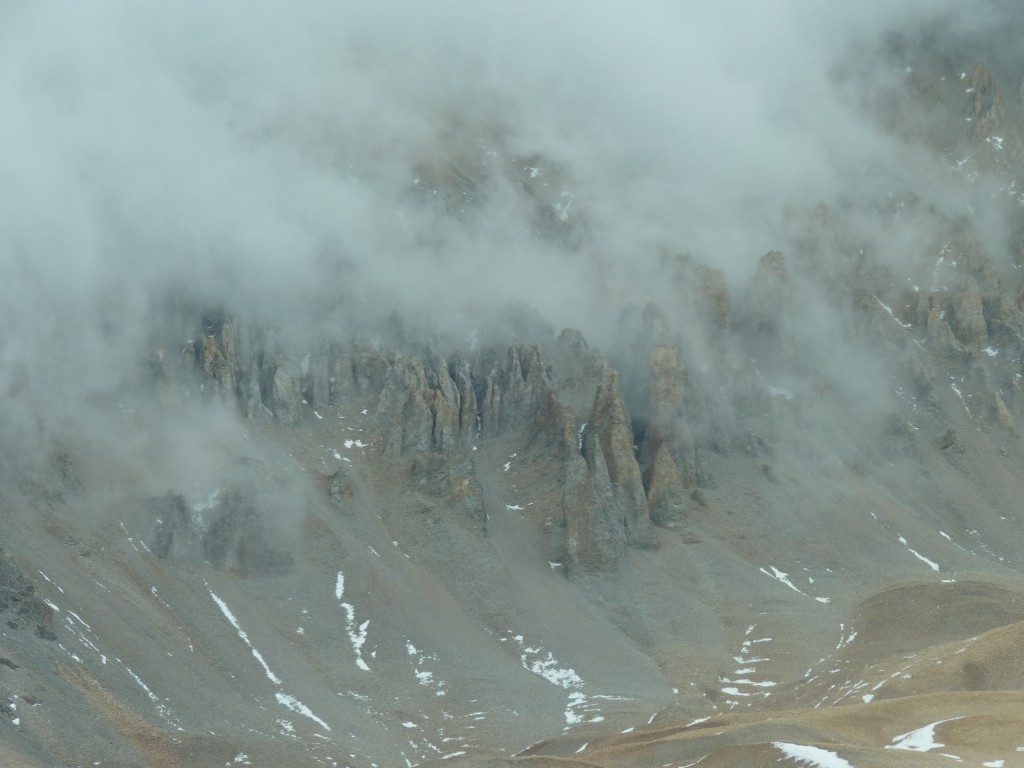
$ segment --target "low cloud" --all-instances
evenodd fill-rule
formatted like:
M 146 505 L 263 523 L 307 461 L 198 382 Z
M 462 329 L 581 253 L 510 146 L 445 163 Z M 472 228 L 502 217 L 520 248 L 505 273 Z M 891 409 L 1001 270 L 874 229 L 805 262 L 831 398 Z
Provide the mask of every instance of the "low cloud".
M 953 29 L 965 60 L 978 42 L 1019 15 L 1013 4 L 899 3 L 731 2 L 708 7 L 654 1 L 628 7 L 618 3 L 358 3 L 304 0 L 285 5 L 101 0 L 84 5 L 48 1 L 7 3 L 0 13 L 0 256 L 2 390 L 10 407 L 23 408 L 28 387 L 35 413 L 72 412 L 80 401 L 126 387 L 158 338 L 175 335 L 173 307 L 229 306 L 268 323 L 298 327 L 371 325 L 391 313 L 468 331 L 509 301 L 525 301 L 555 326 L 578 326 L 600 342 L 611 340 L 623 306 L 673 302 L 663 273 L 664 253 L 687 253 L 722 272 L 740 294 L 765 251 L 790 245 L 787 214 L 825 203 L 838 207 L 869 243 L 920 242 L 932 220 L 901 230 L 879 213 L 878 204 L 895 188 L 943 211 L 963 211 L 972 202 L 936 157 L 892 133 L 872 106 L 874 96 L 902 83 L 891 41 Z M 821 335 L 838 325 L 826 307 L 817 307 Z M 834 348 L 825 334 L 816 347 Z

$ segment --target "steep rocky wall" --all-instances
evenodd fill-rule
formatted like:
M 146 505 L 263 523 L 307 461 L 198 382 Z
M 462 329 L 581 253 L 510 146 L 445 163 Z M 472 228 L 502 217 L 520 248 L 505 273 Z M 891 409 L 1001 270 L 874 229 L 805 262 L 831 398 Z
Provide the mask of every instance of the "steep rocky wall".
M 1024 335 L 1019 282 L 998 268 L 975 231 L 962 221 L 951 222 L 929 258 L 902 283 L 845 231 L 842 219 L 822 207 L 805 217 L 794 217 L 796 253 L 765 253 L 740 300 L 734 303 L 724 276 L 686 256 L 666 261 L 684 311 L 667 313 L 651 303 L 624 325 L 624 347 L 612 361 L 573 330 L 505 345 L 450 352 L 457 344 L 435 340 L 415 344 L 399 334 L 395 347 L 327 334 L 300 344 L 278 332 L 223 313 L 210 313 L 201 321 L 199 339 L 186 343 L 179 367 L 161 356 L 158 369 L 161 382 L 236 406 L 243 417 L 295 428 L 309 422 L 317 407 L 361 408 L 373 419 L 380 438 L 374 447 L 383 462 L 400 462 L 411 493 L 434 497 L 486 530 L 487 511 L 471 454 L 476 446 L 499 442 L 511 452 L 529 447 L 530 460 L 554 467 L 561 502 L 564 557 L 569 575 L 614 568 L 632 547 L 654 546 L 656 526 L 673 526 L 703 512 L 701 490 L 715 487 L 708 457 L 737 450 L 760 464 L 767 478 L 778 447 L 772 437 L 788 419 L 805 428 L 814 413 L 816 441 L 831 420 L 849 435 L 850 390 L 841 377 L 850 372 L 823 367 L 795 324 L 793 308 L 818 301 L 845 321 L 843 341 L 861 345 L 891 377 L 890 390 L 855 426 L 864 446 L 902 422 L 934 445 L 963 418 L 1016 430 L 1024 411 L 1021 389 Z

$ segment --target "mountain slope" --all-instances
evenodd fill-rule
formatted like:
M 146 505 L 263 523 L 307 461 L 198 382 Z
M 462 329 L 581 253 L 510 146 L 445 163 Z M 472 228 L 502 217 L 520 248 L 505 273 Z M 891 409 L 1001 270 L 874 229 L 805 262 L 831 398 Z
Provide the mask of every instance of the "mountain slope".
M 0 763 L 23 766 L 810 765 L 1012 764 L 1023 749 L 1020 640 L 1024 619 L 1021 489 L 1024 352 L 1020 172 L 1024 168 L 1018 11 L 1007 5 L 812 10 L 802 2 L 737 14 L 646 6 L 629 13 L 569 6 L 589 23 L 536 4 L 492 17 L 458 1 L 429 13 L 302 1 L 294 10 L 185 6 L 140 13 L 115 0 L 54 16 L 40 6 L 0 11 L 20 35 L 0 34 L 0 91 L 14 107 L 0 127 L 0 176 L 12 179 L 0 248 L 0 518 Z

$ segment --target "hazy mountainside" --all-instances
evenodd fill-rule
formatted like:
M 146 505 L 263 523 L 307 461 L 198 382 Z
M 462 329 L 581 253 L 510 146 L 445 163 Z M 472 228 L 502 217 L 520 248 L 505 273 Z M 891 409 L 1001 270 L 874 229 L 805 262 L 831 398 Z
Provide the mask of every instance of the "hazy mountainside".
M 1012 765 L 1024 760 L 1024 535 L 1020 507 L 1024 454 L 1024 189 L 1024 53 L 1014 5 L 823 11 L 793 1 L 772 11 L 686 12 L 656 3 L 627 16 L 605 7 L 580 20 L 535 4 L 491 17 L 456 2 L 428 17 L 413 9 L 368 11 L 308 0 L 290 14 L 217 6 L 198 25 L 183 11 L 100 3 L 86 15 L 18 4 L 0 13 L 21 38 L 2 32 L 0 178 L 10 179 L 0 273 L 6 334 L 0 342 L 0 763 L 21 766 L 415 765 L 758 766 Z

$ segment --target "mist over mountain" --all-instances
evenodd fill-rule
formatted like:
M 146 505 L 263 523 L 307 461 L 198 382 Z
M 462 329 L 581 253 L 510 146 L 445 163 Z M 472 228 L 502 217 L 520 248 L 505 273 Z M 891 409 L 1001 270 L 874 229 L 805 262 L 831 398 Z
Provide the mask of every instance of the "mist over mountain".
M 899 55 L 879 56 L 903 25 L 940 25 L 976 42 L 1002 22 L 998 11 L 908 5 L 894 11 L 881 4 L 840 11 L 793 2 L 767 9 L 741 3 L 699 13 L 656 2 L 642 9 L 533 4 L 484 9 L 465 3 L 355 10 L 330 1 L 277 9 L 135 6 L 109 2 L 73 11 L 56 4 L 14 4 L 6 11 L 4 173 L 7 178 L 5 284 L 19 300 L 10 320 L 51 338 L 28 307 L 46 305 L 51 324 L 78 326 L 75 346 L 86 359 L 147 343 L 166 323 L 168 294 L 198 303 L 245 307 L 276 323 L 356 322 L 367 312 L 371 327 L 395 309 L 419 321 L 454 325 L 499 311 L 510 299 L 526 301 L 556 327 L 578 327 L 604 342 L 624 306 L 656 299 L 667 304 L 663 253 L 686 252 L 724 272 L 734 290 L 750 280 L 760 254 L 790 245 L 785 211 L 841 201 L 856 210 L 859 237 L 883 240 L 888 222 L 878 209 L 890 194 L 915 196 L 950 216 L 961 214 L 979 193 L 918 145 L 893 136 L 866 100 L 906 85 Z
M 0 731 L 0 756 L 10 765 L 563 765 L 931 765 L 950 758 L 1008 766 L 1023 749 L 1018 637 L 1024 625 L 1020 493 L 1024 307 L 1024 17 L 1016 2 L 716 3 L 430 3 L 240 3 L 13 2 L 0 7 Z

